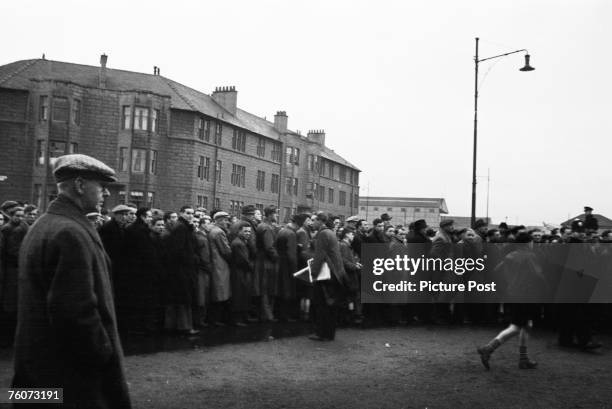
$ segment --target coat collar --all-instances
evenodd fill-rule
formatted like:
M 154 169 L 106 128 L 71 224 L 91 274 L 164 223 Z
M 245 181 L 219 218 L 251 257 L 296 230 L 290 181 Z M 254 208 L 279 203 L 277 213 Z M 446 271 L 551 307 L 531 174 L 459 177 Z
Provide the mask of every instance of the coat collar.
M 80 224 L 90 235 L 99 246 L 103 248 L 102 243 L 98 234 L 91 223 L 86 217 L 83 209 L 71 199 L 65 195 L 60 193 L 58 197 L 50 203 L 46 213 L 64 216 L 69 218 Z

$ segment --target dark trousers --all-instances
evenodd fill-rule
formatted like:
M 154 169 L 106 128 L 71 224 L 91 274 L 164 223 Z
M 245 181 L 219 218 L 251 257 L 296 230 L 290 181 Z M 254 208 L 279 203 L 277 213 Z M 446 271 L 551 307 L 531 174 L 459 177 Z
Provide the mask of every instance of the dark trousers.
M 592 304 L 559 304 L 557 307 L 557 323 L 559 331 L 559 344 L 572 344 L 575 338 L 577 343 L 582 346 L 587 344 L 592 339 L 592 323 L 593 319 L 592 310 Z
M 314 286 L 313 303 L 313 319 L 315 334 L 321 337 L 333 340 L 335 337 L 338 311 L 338 307 L 328 304 L 323 289 L 322 284 L 316 282 Z
M 13 344 L 17 321 L 17 312 L 9 312 L 3 311 L 0 305 L 0 348 L 11 347 Z

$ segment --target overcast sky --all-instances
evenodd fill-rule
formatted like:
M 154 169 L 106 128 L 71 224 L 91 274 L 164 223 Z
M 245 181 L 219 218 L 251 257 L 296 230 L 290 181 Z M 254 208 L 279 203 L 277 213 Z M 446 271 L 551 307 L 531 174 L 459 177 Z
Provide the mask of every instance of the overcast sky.
M 49 59 L 98 66 L 100 53 L 109 54 L 108 67 L 150 73 L 159 65 L 162 75 L 209 94 L 217 86 L 236 85 L 239 107 L 270 120 L 278 109 L 287 111 L 291 130 L 325 129 L 327 145 L 361 169 L 361 196 L 445 197 L 451 216 L 470 214 L 474 76 L 474 37 L 480 37 L 480 58 L 524 48 L 529 50 L 535 71 L 527 73 L 517 71 L 525 62 L 521 53 L 480 63 L 478 172 L 479 176 L 477 215 L 486 215 L 487 172 L 490 168 L 490 214 L 494 222 L 533 224 L 557 223 L 581 213 L 585 204 L 612 218 L 611 148 L 612 2 L 601 0 L 549 1 L 332 1 L 137 1 L 25 1 L 0 3 L 0 64 L 45 56 Z

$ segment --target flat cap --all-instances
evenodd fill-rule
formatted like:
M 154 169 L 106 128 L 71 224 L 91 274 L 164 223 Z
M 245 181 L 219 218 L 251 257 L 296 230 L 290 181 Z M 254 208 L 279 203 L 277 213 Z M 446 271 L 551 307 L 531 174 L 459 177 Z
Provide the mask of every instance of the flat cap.
M 426 221 L 423 219 L 419 219 L 414 222 L 414 230 L 417 231 L 428 228 Z
M 86 216 L 89 219 L 94 219 L 94 220 L 98 218 L 103 216 L 99 213 L 97 212 L 89 212 L 91 213 L 87 213 Z
M 475 228 L 486 227 L 488 226 L 487 222 L 485 220 L 481 219 L 477 219 L 475 222 Z
M 585 206 L 584 209 L 585 213 L 587 211 L 594 211 L 592 210 L 594 209 L 589 206 Z
M 128 212 L 133 210 L 134 209 L 124 204 L 121 204 L 116 206 L 110 211 L 113 213 L 115 213 Z
M 384 213 L 379 217 L 384 221 L 388 221 L 392 219 L 392 218 L 388 213 Z
M 81 154 L 62 155 L 55 161 L 53 173 L 57 183 L 81 176 L 85 178 L 94 179 L 107 182 L 116 182 L 115 171 L 102 162 L 92 157 Z
M 227 212 L 221 211 L 214 213 L 214 220 L 216 220 L 220 218 L 229 218 L 230 215 Z
M 444 227 L 449 226 L 454 224 L 454 220 L 452 219 L 445 219 L 441 221 L 439 225 L 440 227 Z
M 346 220 L 346 222 L 358 222 L 362 220 L 359 216 L 354 215 L 349 217 Z
M 22 206 L 17 202 L 12 200 L 7 200 L 0 205 L 0 211 L 5 212 L 3 213 L 7 213 L 13 208 Z

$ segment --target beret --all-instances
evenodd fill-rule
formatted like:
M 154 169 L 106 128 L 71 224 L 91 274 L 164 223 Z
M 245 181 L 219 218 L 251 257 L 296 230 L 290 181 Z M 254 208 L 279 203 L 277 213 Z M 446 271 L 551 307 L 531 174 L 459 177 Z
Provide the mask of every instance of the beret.
M 7 213 L 8 213 L 10 209 L 20 206 L 21 205 L 17 202 L 12 200 L 7 200 L 0 205 L 0 211 Z
M 214 216 L 214 220 L 225 217 L 225 218 L 229 218 L 229 214 L 227 212 L 219 211 L 220 212 L 216 212 Z
M 71 154 L 58 157 L 55 162 L 53 172 L 57 183 L 67 180 L 75 178 L 80 176 L 85 178 L 94 179 L 107 182 L 116 182 L 115 171 L 102 162 L 92 157 L 81 154 Z
M 110 211 L 113 213 L 129 212 L 130 211 L 134 209 L 124 204 L 121 204 L 116 206 Z

